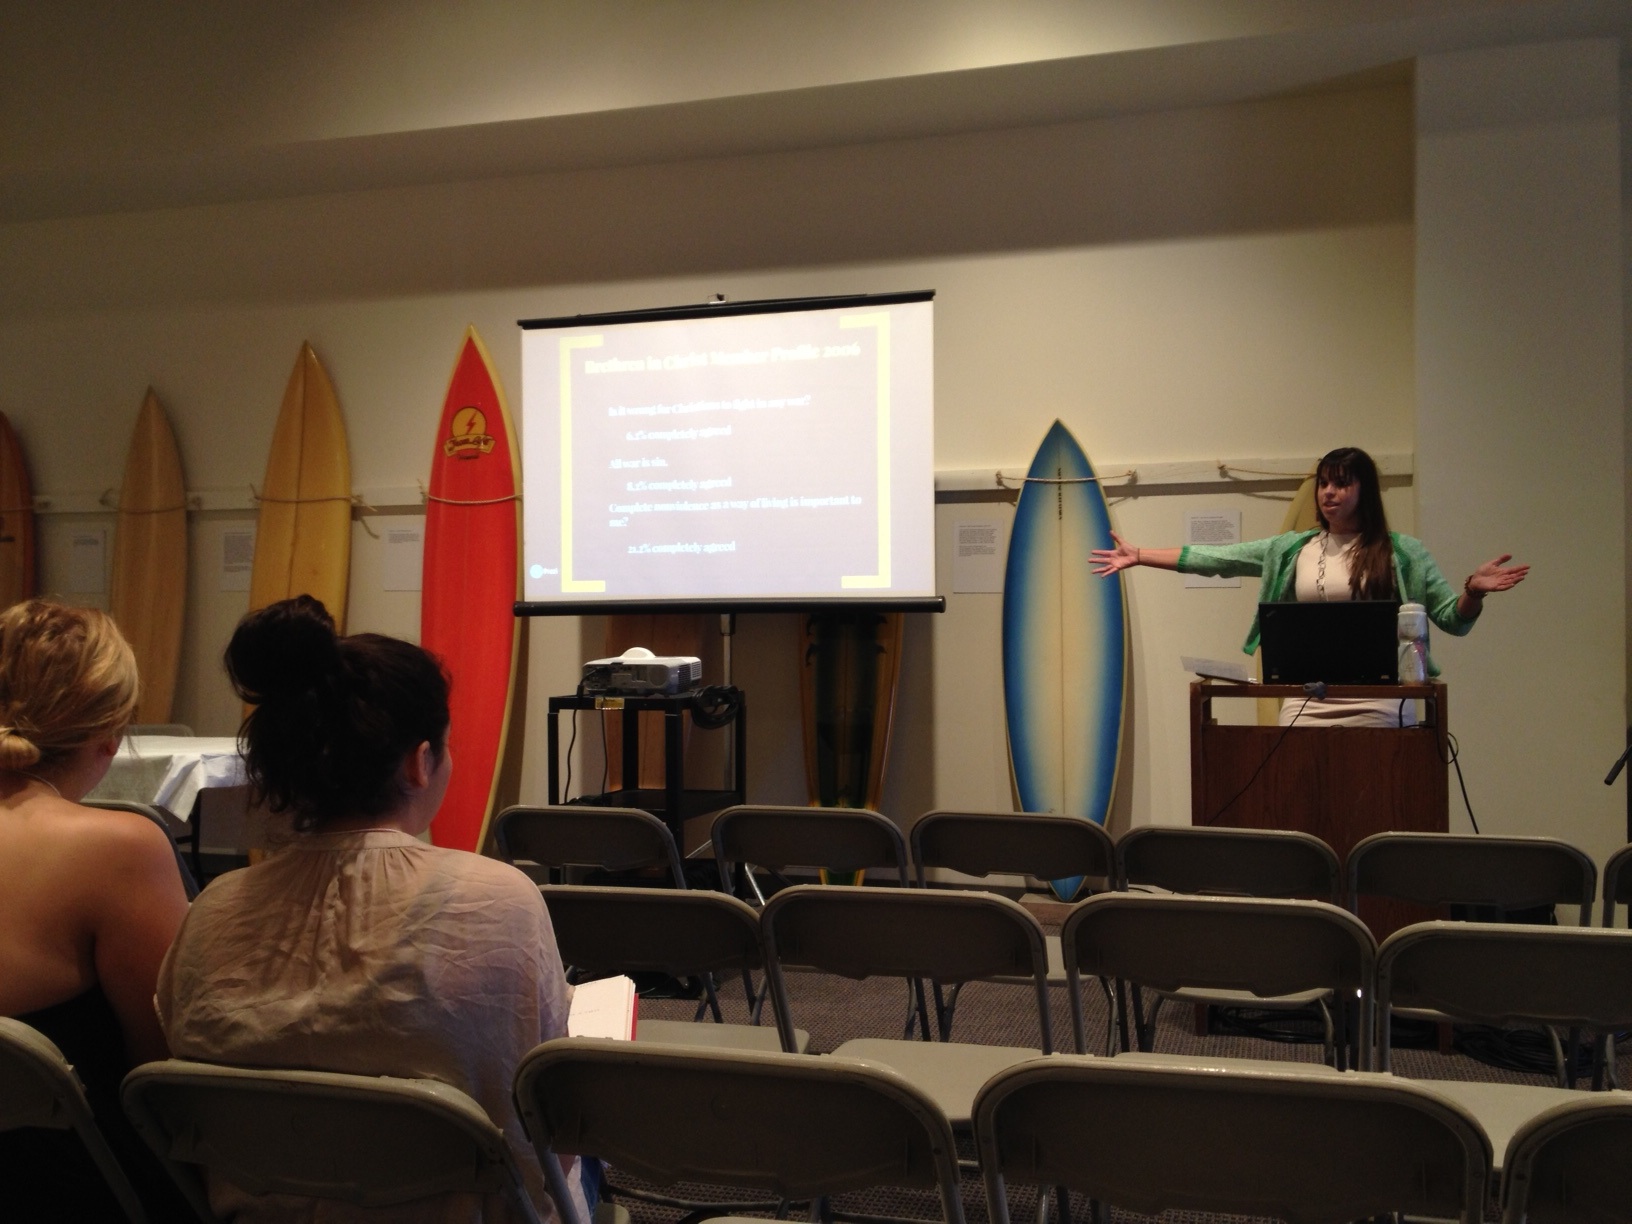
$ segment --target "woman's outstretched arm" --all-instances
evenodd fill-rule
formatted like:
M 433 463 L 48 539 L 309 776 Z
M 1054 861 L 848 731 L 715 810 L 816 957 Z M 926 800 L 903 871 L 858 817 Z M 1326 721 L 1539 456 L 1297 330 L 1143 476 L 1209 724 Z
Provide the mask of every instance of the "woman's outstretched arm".
M 1117 547 L 1110 549 L 1096 549 L 1091 551 L 1090 559 L 1095 575 L 1107 577 L 1121 570 L 1140 565 L 1169 570 L 1177 569 L 1181 550 L 1177 548 L 1140 548 L 1128 544 L 1112 531 L 1111 536 Z

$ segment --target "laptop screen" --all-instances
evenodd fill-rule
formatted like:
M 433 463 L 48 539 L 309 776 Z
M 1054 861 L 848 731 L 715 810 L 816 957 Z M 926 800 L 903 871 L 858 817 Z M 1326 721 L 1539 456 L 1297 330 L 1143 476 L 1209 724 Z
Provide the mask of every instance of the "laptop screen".
M 1398 601 L 1361 601 L 1333 602 L 1267 602 L 1259 604 L 1263 682 L 1273 684 L 1303 684 L 1317 681 L 1329 684 L 1373 684 L 1398 682 L 1397 625 Z

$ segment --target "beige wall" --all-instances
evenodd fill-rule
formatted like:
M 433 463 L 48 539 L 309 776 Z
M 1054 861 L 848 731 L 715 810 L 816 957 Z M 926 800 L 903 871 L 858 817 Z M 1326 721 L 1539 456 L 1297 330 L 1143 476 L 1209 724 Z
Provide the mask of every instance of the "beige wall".
M 1625 794 L 1600 782 L 1622 747 L 1625 728 L 1625 503 L 1619 46 L 1608 40 L 1469 52 L 1426 58 L 1418 65 L 1417 292 L 1419 522 L 1452 574 L 1501 552 L 1512 552 L 1536 566 L 1527 587 L 1489 602 L 1488 618 L 1467 641 L 1446 643 L 1442 661 L 1454 674 L 1453 723 L 1462 745 L 1471 798 L 1487 832 L 1554 832 L 1600 856 L 1626 841 Z

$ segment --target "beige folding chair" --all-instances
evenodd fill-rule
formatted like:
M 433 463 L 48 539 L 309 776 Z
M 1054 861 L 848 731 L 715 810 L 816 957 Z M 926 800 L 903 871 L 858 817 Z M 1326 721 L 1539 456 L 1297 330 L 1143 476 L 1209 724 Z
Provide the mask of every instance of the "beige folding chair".
M 655 972 L 678 978 L 705 978 L 761 971 L 764 964 L 758 916 L 747 904 L 715 891 L 554 885 L 541 887 L 563 961 L 593 976 L 623 973 Z M 712 1008 L 714 1023 L 705 1024 L 640 1017 L 636 1040 L 775 1052 L 783 1048 L 777 1028 L 759 1026 L 757 1009 L 752 1024 L 724 1024 L 717 1003 Z M 803 1052 L 810 1038 L 807 1032 L 795 1030 L 795 1052 Z M 696 1019 L 701 1020 L 710 1000 L 703 1000 Z
M 1525 1024 L 1600 1033 L 1632 1026 L 1632 931 L 1516 924 L 1429 922 L 1408 927 L 1389 937 L 1379 950 L 1377 972 L 1379 1066 L 1390 1069 L 1389 1012 L 1397 1007 L 1427 1008 L 1463 1021 L 1502 1027 Z M 1479 1118 L 1499 1158 L 1522 1124 L 1550 1107 L 1581 1098 L 1582 1094 L 1564 1087 L 1426 1080 L 1418 1081 L 1455 1100 Z
M 1096 1220 L 1104 1220 L 1107 1204 L 1153 1215 L 1172 1209 L 1217 1212 L 1300 1221 L 1352 1220 L 1398 1211 L 1478 1224 L 1484 1204 L 1491 1150 L 1474 1119 L 1452 1102 L 1405 1081 L 1365 1073 L 1340 1076 L 1284 1070 L 1217 1071 L 1064 1056 L 1017 1065 L 995 1076 L 981 1091 L 975 1109 L 975 1131 L 992 1224 L 1009 1224 L 1007 1185 L 1010 1181 L 1075 1188 L 1096 1200 Z
M 764 895 L 750 868 L 757 867 L 779 874 L 790 868 L 805 867 L 844 872 L 879 870 L 890 872 L 891 882 L 906 888 L 909 884 L 906 844 L 897 825 L 879 813 L 866 809 L 761 805 L 738 805 L 719 812 L 710 833 L 722 885 L 727 888 L 736 864 L 746 867 L 747 881 L 758 904 L 764 905 Z
M 0 1018 L 0 1132 L 29 1128 L 73 1131 L 127 1217 L 136 1224 L 144 1224 L 148 1217 L 131 1184 L 99 1129 L 78 1077 L 56 1044 L 28 1025 L 13 1018 Z M 0 1187 L 0 1203 L 5 1202 L 6 1189 Z
M 1529 1121 L 1514 1135 L 1505 1156 L 1501 1189 L 1503 1224 L 1591 1224 L 1632 1221 L 1632 1093 L 1595 1094 L 1550 1108 Z
M 1591 925 L 1596 889 L 1596 866 L 1584 852 L 1566 842 L 1550 837 L 1387 832 L 1370 836 L 1355 845 L 1346 862 L 1347 894 L 1351 911 L 1356 911 L 1360 896 L 1388 897 L 1426 906 L 1468 905 L 1508 911 L 1560 905 L 1577 907 L 1579 925 Z
M 1116 843 L 1117 886 L 1123 889 L 1159 889 L 1174 893 L 1314 900 L 1341 904 L 1341 867 L 1335 852 L 1322 839 L 1297 831 L 1157 825 L 1128 830 Z M 1193 1005 L 1299 1011 L 1315 1006 L 1321 1014 L 1329 1056 L 1332 1050 L 1335 1030 L 1326 991 L 1303 991 L 1277 998 L 1258 998 L 1238 991 L 1189 989 L 1157 995 L 1146 1014 L 1137 986 L 1133 992 L 1134 1036 L 1139 1049 L 1148 1049 L 1163 998 Z M 1117 1008 L 1123 1046 L 1127 1049 L 1126 1008 Z
M 1081 973 L 1120 979 L 1170 994 L 1186 988 L 1243 992 L 1242 997 L 1264 999 L 1307 991 L 1328 992 L 1340 999 L 1357 1001 L 1361 1034 L 1368 1033 L 1376 946 L 1364 924 L 1344 909 L 1319 901 L 1108 892 L 1077 903 L 1062 926 L 1062 944 L 1071 986 L 1072 1021 L 1077 1053 L 1088 1052 L 1079 983 Z M 1356 1062 L 1363 1069 L 1369 1062 L 1369 1047 L 1362 1041 Z M 1147 1052 L 1123 1057 L 1161 1059 Z M 1234 1066 L 1239 1060 L 1207 1060 Z
M 787 888 L 770 898 L 761 918 L 773 1002 L 786 1047 L 792 1028 L 785 971 L 792 968 L 835 974 L 854 980 L 887 975 L 948 984 L 1007 977 L 1029 979 L 1035 1000 L 1040 1047 L 1014 1047 L 931 1041 L 926 1028 L 922 1040 L 858 1038 L 842 1042 L 833 1053 L 884 1063 L 924 1090 L 955 1126 L 967 1124 L 976 1090 L 995 1070 L 1052 1050 L 1045 954 L 1041 929 L 1025 908 L 993 893 L 807 885 Z
M 1107 887 L 1115 887 L 1114 843 L 1101 825 L 1081 818 L 1043 813 L 936 810 L 924 814 L 913 826 L 909 837 L 917 887 L 927 887 L 926 870 L 944 869 L 975 877 L 999 874 L 1029 876 L 1043 881 L 1080 876 L 1105 880 Z M 1049 985 L 1065 988 L 1067 981 L 1058 935 L 1045 935 Z M 955 992 L 949 1000 L 937 1000 L 942 1039 L 948 1036 L 956 1000 Z
M 195 1202 L 206 1203 L 201 1174 L 206 1171 L 251 1194 L 283 1194 L 387 1209 L 432 1196 L 459 1193 L 502 1196 L 523 1221 L 540 1221 L 502 1131 L 470 1096 L 438 1081 L 289 1070 L 259 1070 L 170 1060 L 140 1065 L 127 1076 L 121 1094 L 126 1113 L 182 1189 Z M 551 1190 L 565 1190 L 557 1168 Z
M 1605 865 L 1603 875 L 1602 910 L 1602 924 L 1606 927 L 1615 927 L 1616 906 L 1626 906 L 1628 910 L 1628 923 L 1632 926 L 1632 844 L 1615 851 Z
M 547 1171 L 556 1165 L 553 1153 L 596 1155 L 621 1171 L 667 1186 L 687 1182 L 745 1188 L 791 1200 L 806 1200 L 883 1184 L 935 1190 L 945 1224 L 963 1224 L 954 1138 L 946 1120 L 925 1094 L 886 1068 L 846 1058 L 706 1050 L 577 1039 L 558 1039 L 536 1047 L 522 1062 L 515 1083 L 516 1105 Z M 584 1224 L 565 1212 L 564 1224 Z
M 654 867 L 663 868 L 675 888 L 686 888 L 682 861 L 670 830 L 659 818 L 641 809 L 579 804 L 531 806 L 512 806 L 499 814 L 493 833 L 500 858 L 514 865 L 532 864 L 542 868 L 595 867 L 618 872 Z

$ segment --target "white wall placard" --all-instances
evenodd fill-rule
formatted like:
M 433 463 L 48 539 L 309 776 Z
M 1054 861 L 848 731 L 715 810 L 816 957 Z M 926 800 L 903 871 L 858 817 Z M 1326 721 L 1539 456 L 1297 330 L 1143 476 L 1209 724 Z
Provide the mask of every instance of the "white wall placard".
M 1187 511 L 1184 517 L 1184 544 L 1189 545 L 1216 545 L 1238 543 L 1241 537 L 1241 514 L 1239 510 L 1227 509 Z M 1186 588 L 1240 588 L 1241 578 L 1211 577 L 1195 574 L 1186 574 L 1185 583 Z
M 256 533 L 254 527 L 230 528 L 222 533 L 217 587 L 219 591 L 226 592 L 249 591 L 254 557 Z
M 74 594 L 100 594 L 106 591 L 106 528 L 83 528 L 74 530 L 71 537 L 67 576 L 67 592 Z
M 382 567 L 382 590 L 387 591 L 416 592 L 422 589 L 423 546 L 424 533 L 421 526 L 387 528 L 384 533 L 385 546 Z
M 968 520 L 954 524 L 953 578 L 952 589 L 954 593 L 1002 593 L 1006 556 L 1007 524 L 998 520 Z

